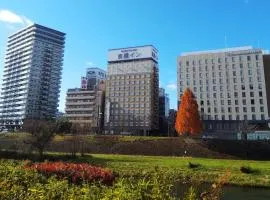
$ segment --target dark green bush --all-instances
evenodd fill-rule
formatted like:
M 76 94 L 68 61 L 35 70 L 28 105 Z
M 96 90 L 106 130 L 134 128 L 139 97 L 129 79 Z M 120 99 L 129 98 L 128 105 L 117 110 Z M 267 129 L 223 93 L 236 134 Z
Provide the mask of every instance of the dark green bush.
M 249 166 L 241 166 L 240 169 L 241 172 L 247 174 L 251 174 L 258 173 L 258 170 L 254 169 Z
M 193 169 L 201 167 L 201 164 L 189 162 L 188 164 L 188 168 Z

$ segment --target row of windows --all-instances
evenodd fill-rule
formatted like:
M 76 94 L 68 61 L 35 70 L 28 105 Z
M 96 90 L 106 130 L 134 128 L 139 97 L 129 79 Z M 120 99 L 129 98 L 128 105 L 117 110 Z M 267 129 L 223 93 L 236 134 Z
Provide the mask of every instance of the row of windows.
M 149 74 L 138 74 L 134 75 L 128 75 L 112 76 L 112 75 L 108 77 L 108 80 L 122 80 L 126 78 L 129 79 L 136 79 L 145 78 L 149 78 L 152 76 Z
M 196 71 L 202 72 L 205 68 L 205 71 L 210 71 L 211 68 L 214 73 L 217 70 L 222 71 L 224 70 L 224 66 L 225 66 L 225 70 L 228 71 L 239 69 L 242 70 L 247 68 L 249 69 L 253 69 L 254 67 L 255 66 L 250 63 L 248 63 L 245 65 L 242 63 L 238 64 L 240 65 L 236 64 L 228 65 L 229 64 L 223 65 L 205 65 L 204 67 L 200 66 L 199 67 L 193 66 L 191 72 L 196 73 Z M 180 71 L 180 73 L 186 72 L 186 73 L 190 72 L 190 70 L 191 68 L 187 66 L 184 68 L 184 66 L 181 66 Z M 260 62 L 256 62 L 256 68 L 259 69 L 261 67 Z
M 142 91 L 136 90 L 135 92 L 133 91 L 119 92 L 120 93 L 116 92 L 113 92 L 109 93 L 108 91 L 107 96 L 113 97 L 122 96 L 127 96 L 125 97 L 142 95 L 144 96 L 149 94 L 149 91 Z
M 221 71 L 217 73 L 218 72 L 212 72 L 212 74 L 208 72 L 202 73 L 200 71 L 199 76 L 199 78 L 210 78 L 211 75 L 211 78 L 222 78 L 222 77 L 226 78 L 230 78 L 232 74 L 232 77 L 239 77 L 243 78 L 247 76 L 255 75 L 257 75 L 253 73 L 253 70 L 250 69 L 246 71 L 241 70 L 240 69 L 239 74 L 236 72 L 238 71 Z M 190 75 L 192 75 L 188 72 L 187 71 L 184 78 L 184 72 L 183 74 L 181 71 L 179 79 L 183 78 L 190 79 Z M 192 73 L 193 79 L 194 79 L 198 78 L 196 72 L 194 72 Z M 256 70 L 258 76 L 259 75 L 261 75 L 261 70 L 259 69 Z M 217 74 L 218 76 L 218 77 L 216 76 Z M 238 74 L 239 76 L 237 76 Z
M 218 110 L 218 108 L 214 107 L 214 109 L 211 109 L 212 108 L 210 107 L 206 108 L 208 109 L 201 108 L 201 113 L 202 113 L 206 112 L 211 113 L 211 110 L 215 113 L 216 113 L 220 112 Z M 232 113 L 233 111 L 231 110 L 234 110 L 230 107 L 227 108 L 228 113 Z M 240 111 L 239 107 L 235 107 L 234 109 L 236 113 L 240 112 Z M 225 113 L 225 108 L 223 107 L 221 107 L 220 110 L 221 113 Z M 264 113 L 265 111 L 264 112 L 264 107 L 260 107 L 259 113 L 260 112 Z M 255 107 L 251 107 L 251 112 L 254 112 L 252 113 L 256 112 L 256 111 Z M 247 107 L 243 107 L 242 111 L 246 113 L 247 111 Z
M 143 102 L 149 102 L 150 100 L 150 98 L 148 97 L 136 97 L 134 98 L 127 98 L 125 99 L 121 98 L 119 99 L 120 101 L 116 103 L 111 103 L 111 107 L 115 107 L 117 108 L 120 102 L 141 102 L 139 103 L 143 105 Z M 127 105 L 132 105 L 132 103 L 125 103 L 124 105 L 129 106 Z
M 148 114 L 150 113 L 150 109 L 147 107 L 148 108 L 144 107 L 142 108 L 138 109 L 140 108 L 132 109 L 133 108 L 129 109 L 112 109 L 110 110 L 111 114 L 137 114 L 141 113 L 142 114 L 146 114 L 144 113 Z
M 244 84 L 246 83 L 246 80 L 244 78 L 238 79 L 237 78 L 229 79 L 227 78 L 225 83 L 225 80 L 220 78 L 218 83 L 216 79 L 212 79 L 212 81 L 211 81 L 208 79 L 203 79 L 199 80 L 200 85 L 203 85 L 204 82 L 206 85 L 210 85 L 211 83 L 214 84 L 222 84 L 227 83 L 225 84 L 231 84 L 233 82 L 235 84 L 239 83 Z M 188 80 L 184 81 L 186 82 L 180 81 L 180 86 L 183 86 L 185 83 L 188 87 L 189 85 L 190 87 L 191 83 L 189 79 Z M 249 84 L 255 83 L 253 82 L 255 81 L 254 77 L 248 77 L 248 80 Z M 260 76 L 257 77 L 257 82 L 261 83 L 262 81 L 262 77 Z M 196 80 L 193 80 L 193 85 L 196 85 Z
M 211 105 L 210 100 L 204 101 L 205 100 L 201 100 L 200 103 L 201 106 L 207 105 L 209 106 Z M 219 101 L 221 102 L 218 102 L 220 105 L 224 105 L 226 101 L 222 99 L 222 100 Z M 232 105 L 233 102 L 231 100 L 227 100 L 227 105 Z M 243 105 L 246 105 L 247 104 L 247 100 L 245 99 L 243 99 L 242 102 Z M 254 105 L 255 104 L 255 100 L 253 99 L 251 99 L 250 102 L 251 105 Z M 239 101 L 238 99 L 234 101 L 234 105 L 239 105 Z M 263 99 L 259 99 L 260 106 L 261 105 L 263 105 Z M 218 105 L 217 104 L 217 102 L 215 99 L 213 102 L 214 105 Z
M 226 119 L 225 115 L 221 115 L 221 117 L 220 119 L 218 115 L 214 115 L 214 117 L 213 117 L 210 115 L 204 115 L 200 117 L 205 120 L 226 120 Z M 255 116 L 257 115 L 253 114 L 251 116 L 252 121 L 253 120 L 265 120 L 265 115 L 263 114 L 260 115 L 260 119 Z M 236 115 L 234 119 L 237 120 L 243 120 L 240 117 L 240 115 Z M 248 120 L 248 118 L 249 120 L 248 115 L 243 115 L 243 119 L 246 120 Z M 231 115 L 229 115 L 227 119 L 232 120 L 233 120 L 233 116 Z
M 120 91 L 126 90 L 130 91 L 133 90 L 137 90 L 150 89 L 150 86 L 144 86 L 146 85 L 138 86 L 129 86 L 125 85 L 127 86 L 113 87 L 109 87 L 108 89 L 112 91 L 118 91 L 122 90 Z
M 115 127 L 124 126 L 148 126 L 149 124 L 149 122 L 147 121 L 143 122 L 125 122 L 121 124 L 118 122 L 110 122 L 110 126 L 117 126 Z
M 185 63 L 187 67 L 188 66 L 192 63 L 192 65 L 196 65 L 198 63 L 199 65 L 204 63 L 205 64 L 211 63 L 214 64 L 217 62 L 217 63 L 221 63 L 223 62 L 227 63 L 231 61 L 232 62 L 236 62 L 236 60 L 243 61 L 251 61 L 251 56 L 249 55 L 247 56 L 242 56 L 225 57 L 224 59 L 222 58 L 217 58 L 217 60 L 215 59 L 211 59 L 197 60 L 199 61 L 194 60 L 190 61 L 188 59 Z M 257 60 L 257 62 L 260 58 L 259 54 L 255 55 L 255 60 Z M 181 66 L 181 63 L 180 64 Z

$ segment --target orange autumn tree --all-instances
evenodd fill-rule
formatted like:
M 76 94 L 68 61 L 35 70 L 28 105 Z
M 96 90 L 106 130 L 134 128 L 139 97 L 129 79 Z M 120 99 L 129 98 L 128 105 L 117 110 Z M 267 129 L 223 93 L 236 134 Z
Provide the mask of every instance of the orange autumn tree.
M 187 88 L 181 98 L 181 102 L 178 109 L 176 118 L 175 127 L 176 130 L 179 135 L 194 135 L 198 134 L 202 132 L 202 123 L 200 119 L 199 111 L 198 110 L 198 105 L 194 95 L 191 90 Z

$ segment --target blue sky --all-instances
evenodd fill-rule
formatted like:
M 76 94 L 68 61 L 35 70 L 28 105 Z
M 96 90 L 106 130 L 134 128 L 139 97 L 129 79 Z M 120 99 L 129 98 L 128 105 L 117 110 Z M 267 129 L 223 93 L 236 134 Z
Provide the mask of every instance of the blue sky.
M 0 9 L 0 75 L 2 80 L 2 74 L 6 42 L 9 35 L 31 22 L 38 23 L 67 33 L 61 91 L 59 110 L 64 111 L 65 93 L 68 88 L 79 87 L 80 83 L 80 77 L 85 74 L 85 69 L 92 66 L 107 69 L 107 49 L 152 44 L 159 50 L 160 84 L 169 94 L 171 107 L 175 109 L 177 104 L 176 75 L 176 58 L 182 52 L 225 48 L 225 34 L 227 38 L 227 47 L 245 46 L 250 45 L 270 50 L 270 41 L 269 37 L 270 1 L 266 0 L 172 0 L 165 1 L 159 0 L 138 0 L 134 1 L 118 0 L 82 0 L 78 1 L 72 0 L 48 0 L 44 1 L 32 0 L 23 1 L 19 0 L 1 0 Z

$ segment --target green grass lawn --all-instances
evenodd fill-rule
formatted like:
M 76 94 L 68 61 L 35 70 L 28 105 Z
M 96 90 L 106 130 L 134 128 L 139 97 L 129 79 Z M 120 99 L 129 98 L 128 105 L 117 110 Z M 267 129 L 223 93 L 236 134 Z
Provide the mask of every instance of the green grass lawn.
M 176 177 L 188 177 L 192 180 L 211 182 L 216 181 L 221 176 L 227 172 L 231 173 L 229 181 L 229 184 L 252 186 L 261 186 L 270 187 L 270 161 L 260 161 L 238 160 L 212 159 L 199 158 L 181 157 L 172 157 L 150 156 L 133 156 L 125 155 L 91 154 L 91 156 L 86 156 L 81 160 L 92 164 L 104 166 L 113 170 L 120 174 L 129 175 L 138 175 L 146 173 L 153 170 L 157 167 L 161 170 L 165 170 L 167 172 L 175 174 Z M 246 174 L 240 171 L 243 166 L 253 168 L 257 172 L 250 174 Z M 187 166 L 189 162 L 196 164 L 200 164 L 199 168 L 192 169 Z

